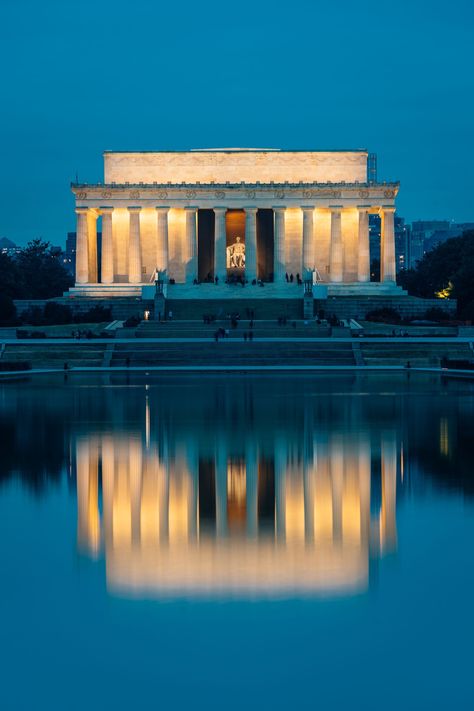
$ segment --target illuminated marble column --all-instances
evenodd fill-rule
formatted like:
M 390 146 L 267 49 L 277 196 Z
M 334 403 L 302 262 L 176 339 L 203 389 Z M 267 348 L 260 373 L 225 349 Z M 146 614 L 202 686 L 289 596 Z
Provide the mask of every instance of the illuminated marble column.
M 97 226 L 98 212 L 93 209 L 89 209 L 87 214 L 88 228 L 88 255 L 89 281 L 92 283 L 98 283 L 98 261 L 97 238 Z
M 247 442 L 246 453 L 246 513 L 247 533 L 249 537 L 254 538 L 257 536 L 258 528 L 258 457 L 256 445 L 253 441 Z
M 367 207 L 359 207 L 358 210 L 359 214 L 358 231 L 358 282 L 366 282 L 370 281 L 370 253 L 369 230 L 369 215 Z
M 285 254 L 285 207 L 273 207 L 274 217 L 274 283 L 283 283 L 285 280 L 286 265 Z
M 227 274 L 226 259 L 226 215 L 227 209 L 225 208 L 217 207 L 214 208 L 215 220 L 215 233 L 214 256 L 214 277 L 217 276 L 220 282 L 225 282 Z
M 394 218 L 395 208 L 391 207 L 386 208 L 384 207 L 381 211 L 381 281 L 386 282 L 396 282 L 395 240 L 394 227 Z
M 112 212 L 113 214 L 113 207 L 101 207 L 100 210 L 102 217 L 102 239 L 101 262 L 101 283 L 105 284 L 109 284 L 113 283 L 114 276 L 113 253 Z
M 343 248 L 341 226 L 341 208 L 331 208 L 331 216 L 330 269 L 330 281 L 332 282 L 339 283 L 343 281 Z
M 140 238 L 140 216 L 141 208 L 133 206 L 134 207 L 128 207 L 130 224 L 129 235 L 129 282 L 137 284 L 142 282 L 142 264 Z
M 187 254 L 185 272 L 185 279 L 186 283 L 192 283 L 197 277 L 197 207 L 186 207 L 186 242 Z
M 257 208 L 251 207 L 245 207 L 245 276 L 250 283 L 257 278 Z
M 157 217 L 157 240 L 156 263 L 156 267 L 158 271 L 168 271 L 169 254 L 168 233 L 168 219 L 169 207 L 158 206 L 156 207 Z
M 303 215 L 303 260 L 302 264 L 303 270 L 303 274 L 305 269 L 312 270 L 315 268 L 315 256 L 314 233 L 314 207 L 302 207 Z
M 216 500 L 216 532 L 218 537 L 224 537 L 227 533 L 228 526 L 227 513 L 227 452 L 224 441 L 220 441 L 217 446 L 215 472 Z
M 84 284 L 89 283 L 89 254 L 88 231 L 88 220 L 87 218 L 88 208 L 82 208 L 80 207 L 75 210 L 77 216 L 76 239 L 76 284 Z

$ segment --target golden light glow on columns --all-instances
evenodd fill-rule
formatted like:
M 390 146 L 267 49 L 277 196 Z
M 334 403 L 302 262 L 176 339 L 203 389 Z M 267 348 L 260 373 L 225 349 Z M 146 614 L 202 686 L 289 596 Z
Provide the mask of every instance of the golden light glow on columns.
M 192 283 L 197 277 L 197 268 L 198 264 L 197 253 L 197 207 L 187 207 L 185 210 L 186 247 L 186 256 L 185 277 L 187 283 Z
M 184 265 L 187 257 L 186 240 L 186 214 L 184 209 L 178 208 L 169 209 L 168 216 L 168 239 L 169 259 L 168 274 L 179 282 L 185 282 L 185 272 Z
M 343 244 L 342 237 L 341 214 L 341 208 L 331 208 L 331 230 L 330 253 L 330 281 L 333 282 L 338 283 L 343 281 Z
M 286 237 L 285 233 L 286 229 L 285 216 L 285 208 L 281 207 L 273 207 L 274 215 L 274 281 L 282 283 L 285 279 L 286 265 Z
M 303 257 L 302 264 L 303 270 L 307 269 L 312 270 L 315 268 L 314 221 L 314 207 L 302 207 L 303 221 L 303 237 L 302 235 L 303 245 L 302 251 Z
M 87 213 L 88 229 L 88 259 L 89 281 L 91 283 L 98 283 L 98 265 L 97 258 L 98 260 L 97 245 L 97 226 L 98 212 L 94 209 L 89 209 Z
M 394 221 L 395 208 L 391 207 L 382 207 L 381 212 L 381 281 L 387 282 L 396 282 L 395 244 Z
M 114 277 L 113 235 L 112 230 L 112 219 L 113 207 L 100 207 L 102 219 L 102 238 L 101 261 L 101 283 L 108 284 L 113 283 Z
M 76 283 L 81 284 L 85 284 L 89 282 L 89 242 L 88 233 L 89 225 L 87 216 L 88 212 L 88 208 L 76 208 L 77 222 L 76 232 L 77 236 L 76 241 Z
M 215 242 L 214 251 L 214 276 L 217 276 L 220 282 L 225 281 L 227 269 L 226 268 L 226 216 L 227 208 L 214 207 L 215 221 L 215 227 L 214 238 Z
M 129 282 L 137 284 L 142 282 L 142 262 L 141 255 L 140 232 L 140 217 L 141 207 L 128 207 L 129 217 Z
M 284 272 L 292 273 L 296 278 L 296 274 L 302 274 L 303 227 L 303 214 L 300 208 L 285 208 L 284 226 L 285 232 L 284 238 L 285 242 L 284 250 L 285 254 L 284 264 L 285 268 Z
M 129 214 L 127 208 L 114 208 L 112 216 L 113 250 L 114 258 L 114 281 L 120 281 L 124 282 L 128 281 L 128 257 L 129 235 Z
M 341 213 L 341 231 L 343 247 L 343 282 L 356 282 L 358 278 L 358 243 L 359 215 L 356 208 L 346 208 Z
M 358 208 L 358 242 L 357 249 L 358 253 L 357 278 L 359 282 L 366 282 L 370 281 L 370 251 L 369 228 L 369 215 L 368 208 L 364 206 Z
M 198 488 L 200 484 L 198 449 L 174 450 L 172 457 L 168 456 L 166 443 L 159 457 L 153 441 L 148 448 L 140 435 L 110 436 L 78 440 L 77 450 L 78 494 L 78 539 L 91 552 L 97 552 L 100 540 L 100 526 L 98 486 L 99 456 L 102 456 L 103 508 L 108 583 L 112 588 L 160 594 L 171 588 L 175 591 L 265 590 L 273 592 L 289 589 L 319 591 L 360 587 L 367 584 L 370 532 L 370 443 L 365 432 L 356 437 L 334 436 L 327 440 L 315 440 L 310 450 L 318 453 L 301 463 L 279 442 L 275 442 L 269 485 L 275 501 L 275 522 L 265 518 L 267 528 L 259 528 L 259 496 L 269 496 L 257 485 L 259 465 L 255 442 L 246 444 L 241 457 L 229 457 L 226 439 L 217 444 L 214 459 L 216 533 L 210 536 L 213 527 L 196 539 L 199 528 Z M 382 437 L 382 507 L 380 519 L 380 538 L 382 550 L 395 544 L 396 441 L 389 432 Z M 247 516 L 257 518 L 248 527 Z M 310 522 L 314 535 L 307 529 Z
M 168 271 L 170 259 L 170 208 L 159 206 L 156 209 L 156 243 L 155 268 L 159 271 Z M 175 234 L 173 221 L 171 228 L 171 237 L 175 244 L 177 238 Z M 176 253 L 173 253 L 173 258 L 176 254 L 180 255 L 179 249 Z M 172 217 L 174 218 L 174 212 Z

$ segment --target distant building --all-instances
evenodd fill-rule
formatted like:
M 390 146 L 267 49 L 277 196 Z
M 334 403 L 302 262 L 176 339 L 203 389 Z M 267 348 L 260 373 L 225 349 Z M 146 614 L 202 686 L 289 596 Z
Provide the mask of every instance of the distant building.
M 70 274 L 75 278 L 76 245 L 76 232 L 68 232 L 66 240 L 66 247 L 64 255 L 64 265 Z
M 408 268 L 409 254 L 409 247 L 411 236 L 411 226 L 405 223 L 405 218 L 397 216 L 395 216 L 395 222 L 394 226 L 395 232 L 395 241 L 396 263 L 397 273 Z
M 417 220 L 412 223 L 411 230 L 411 235 L 409 241 L 409 250 L 408 264 L 409 268 L 415 268 L 417 264 L 423 257 L 430 250 L 449 239 L 462 235 L 465 230 L 474 230 L 474 223 L 456 223 L 445 220 Z
M 3 237 L 0 240 L 0 253 L 6 254 L 11 257 L 16 256 L 20 252 L 20 248 L 12 241 L 7 238 Z

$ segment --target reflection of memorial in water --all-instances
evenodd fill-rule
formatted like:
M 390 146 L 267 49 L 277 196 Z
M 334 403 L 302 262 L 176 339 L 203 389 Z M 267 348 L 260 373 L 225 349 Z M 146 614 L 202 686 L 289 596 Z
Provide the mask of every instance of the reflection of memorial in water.
M 159 444 L 139 434 L 116 433 L 77 437 L 76 446 L 79 546 L 94 555 L 104 546 L 108 588 L 121 594 L 142 596 L 191 595 L 293 595 L 360 591 L 368 586 L 370 558 L 396 546 L 395 505 L 399 454 L 394 432 L 381 432 L 374 439 L 364 430 L 348 432 L 305 432 L 300 442 L 288 441 L 280 431 L 263 442 L 250 436 L 240 444 L 220 433 L 206 443 L 189 437 L 185 443 L 163 438 Z M 380 503 L 371 494 L 371 480 L 380 488 Z

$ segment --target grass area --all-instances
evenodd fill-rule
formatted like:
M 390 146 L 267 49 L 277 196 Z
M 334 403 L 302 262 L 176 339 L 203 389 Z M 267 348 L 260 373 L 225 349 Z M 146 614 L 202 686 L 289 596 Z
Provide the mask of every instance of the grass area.
M 31 332 L 44 332 L 47 337 L 70 337 L 73 331 L 92 331 L 93 334 L 100 334 L 110 322 L 102 322 L 100 323 L 88 323 L 40 326 L 34 326 L 26 325 L 18 327 L 21 330 L 25 330 Z

